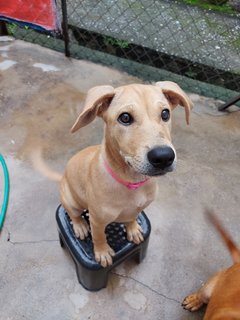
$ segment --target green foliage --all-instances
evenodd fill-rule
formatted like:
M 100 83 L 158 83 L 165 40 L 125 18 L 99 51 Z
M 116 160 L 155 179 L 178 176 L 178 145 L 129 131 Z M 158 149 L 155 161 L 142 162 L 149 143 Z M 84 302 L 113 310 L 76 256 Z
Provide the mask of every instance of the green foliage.
M 105 36 L 104 39 L 104 43 L 107 45 L 109 45 L 117 47 L 124 49 L 124 48 L 128 48 L 129 44 L 128 41 L 118 39 L 107 36 Z
M 231 6 L 227 4 L 227 0 L 182 0 L 184 3 L 197 6 L 204 9 L 216 11 L 228 14 L 235 14 L 237 13 Z
M 7 23 L 7 28 L 9 35 L 10 35 L 14 36 L 19 29 L 21 27 L 18 24 L 14 23 Z M 22 28 L 26 30 L 30 29 L 28 28 L 30 27 L 26 25 L 25 24 Z
M 215 5 L 222 5 L 228 2 L 228 0 L 203 0 L 204 2 Z
M 9 35 L 15 36 L 14 35 L 16 32 L 19 26 L 17 24 L 13 23 L 9 23 L 7 24 L 7 28 Z
M 232 43 L 235 48 L 240 49 L 240 38 L 238 39 L 237 39 L 234 41 Z

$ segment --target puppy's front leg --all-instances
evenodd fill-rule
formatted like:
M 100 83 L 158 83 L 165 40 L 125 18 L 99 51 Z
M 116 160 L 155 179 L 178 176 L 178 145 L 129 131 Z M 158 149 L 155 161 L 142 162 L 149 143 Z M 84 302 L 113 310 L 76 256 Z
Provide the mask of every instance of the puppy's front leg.
M 143 234 L 142 236 L 143 231 L 141 227 L 135 219 L 134 221 L 133 221 L 126 223 L 125 223 L 127 231 L 127 235 L 128 241 L 134 242 L 136 244 L 140 244 L 143 240 L 144 242 Z
M 85 220 L 81 215 L 84 210 L 85 209 L 79 208 L 77 209 L 69 205 L 62 201 L 62 204 L 65 209 L 70 217 L 72 222 L 75 235 L 82 240 L 84 240 L 88 235 L 89 231 L 89 227 L 86 221 Z
M 112 258 L 115 254 L 114 250 L 108 245 L 106 238 L 105 231 L 106 225 L 105 223 L 101 223 L 93 218 L 91 218 L 91 212 L 90 215 L 90 222 L 92 238 L 93 243 L 94 247 L 94 252 L 96 261 L 102 265 L 104 267 L 106 267 L 112 265 Z

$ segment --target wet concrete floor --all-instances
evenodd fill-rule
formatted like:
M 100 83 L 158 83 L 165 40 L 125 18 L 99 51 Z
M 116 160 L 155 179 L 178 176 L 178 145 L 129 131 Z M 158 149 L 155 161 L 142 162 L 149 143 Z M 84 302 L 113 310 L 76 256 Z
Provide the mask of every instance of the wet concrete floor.
M 216 110 L 219 102 L 211 99 L 190 94 L 194 104 L 190 126 L 185 125 L 183 108 L 176 108 L 173 129 L 173 141 L 178 153 L 178 166 L 175 172 L 159 178 L 159 192 L 156 201 L 149 206 L 146 212 L 152 224 L 152 231 L 147 256 L 140 266 L 131 260 L 124 263 L 115 269 L 109 278 L 108 287 L 96 293 L 88 292 L 78 283 L 74 266 L 68 254 L 59 246 L 55 215 L 55 211 L 59 203 L 58 185 L 39 175 L 33 168 L 28 156 L 36 146 L 43 146 L 44 155 L 50 165 L 61 172 L 68 159 L 79 150 L 89 145 L 101 143 L 103 123 L 99 119 L 75 134 L 71 134 L 69 130 L 82 106 L 87 90 L 95 85 L 108 84 L 115 86 L 142 81 L 123 73 L 85 61 L 69 60 L 59 53 L 34 45 L 20 41 L 0 41 L 0 152 L 4 155 L 10 172 L 11 190 L 8 210 L 3 230 L 0 236 L 0 319 L 33 319 L 38 320 L 97 319 L 146 319 L 179 320 L 202 319 L 203 311 L 192 314 L 182 309 L 181 302 L 184 297 L 197 288 L 213 273 L 231 264 L 231 260 L 227 251 L 219 238 L 203 216 L 203 208 L 207 206 L 215 209 L 236 241 L 240 244 L 239 228 L 240 224 L 239 206 L 240 202 L 239 188 L 240 174 L 240 112 L 235 112 L 234 107 L 228 114 L 219 114 Z M 2 197 L 3 176 L 0 172 L 1 184 L 0 189 Z

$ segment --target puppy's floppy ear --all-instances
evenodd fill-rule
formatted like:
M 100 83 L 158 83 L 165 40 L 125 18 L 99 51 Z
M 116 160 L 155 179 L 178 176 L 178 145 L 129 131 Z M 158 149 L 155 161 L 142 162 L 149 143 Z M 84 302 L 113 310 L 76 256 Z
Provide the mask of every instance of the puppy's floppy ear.
M 185 110 L 186 121 L 188 125 L 189 123 L 190 112 L 191 110 L 193 105 L 190 99 L 189 98 L 181 88 L 176 83 L 169 81 L 160 81 L 155 84 L 161 88 L 163 93 L 166 97 L 171 105 L 173 109 L 178 105 L 184 106 Z
M 71 130 L 72 133 L 85 126 L 95 119 L 97 115 L 100 115 L 102 111 L 108 107 L 111 102 L 111 101 L 115 94 L 114 88 L 106 85 L 107 86 L 100 86 L 94 87 L 87 92 L 85 103 L 83 110 L 78 117 L 76 121 L 72 127 Z

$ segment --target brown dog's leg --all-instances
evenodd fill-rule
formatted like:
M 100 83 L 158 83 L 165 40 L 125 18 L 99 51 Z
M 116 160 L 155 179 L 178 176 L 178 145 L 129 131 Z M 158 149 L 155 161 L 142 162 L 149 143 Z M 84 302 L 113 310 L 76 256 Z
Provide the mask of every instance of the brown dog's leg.
M 81 217 L 81 213 L 85 210 L 81 208 L 77 209 L 65 204 L 66 203 L 62 203 L 63 205 L 63 206 L 69 215 L 73 224 L 73 227 L 75 235 L 82 240 L 84 240 L 88 235 L 89 231 L 89 227 L 87 223 L 84 218 Z
M 125 223 L 127 231 L 127 235 L 128 241 L 134 242 L 134 243 L 138 244 L 144 241 L 143 234 L 142 236 L 143 231 L 141 227 L 137 222 L 135 219 L 134 221 L 133 221 L 126 223 Z
M 218 281 L 220 277 L 221 277 L 225 270 L 217 273 L 212 277 L 208 279 L 208 281 L 196 292 L 195 293 L 188 296 L 183 300 L 182 306 L 187 310 L 191 311 L 195 311 L 199 309 L 203 304 L 207 304 L 209 301 Z
M 98 221 L 94 221 L 94 219 L 91 219 L 91 214 L 90 217 L 90 222 L 92 238 L 93 243 L 94 247 L 94 252 L 96 261 L 102 265 L 104 267 L 108 267 L 106 266 L 112 265 L 112 258 L 115 254 L 114 250 L 108 245 L 106 238 L 105 232 L 106 224 L 102 224 Z
M 77 237 L 78 237 L 82 240 L 84 240 L 88 235 L 89 231 L 89 227 L 86 221 L 81 216 L 75 217 L 72 216 L 71 220 L 72 220 L 74 232 L 76 236 Z

